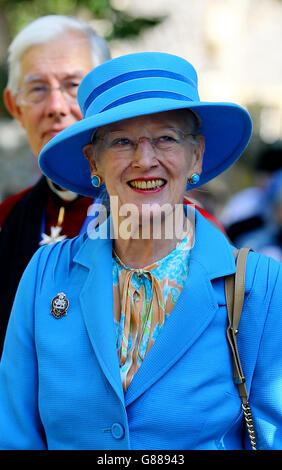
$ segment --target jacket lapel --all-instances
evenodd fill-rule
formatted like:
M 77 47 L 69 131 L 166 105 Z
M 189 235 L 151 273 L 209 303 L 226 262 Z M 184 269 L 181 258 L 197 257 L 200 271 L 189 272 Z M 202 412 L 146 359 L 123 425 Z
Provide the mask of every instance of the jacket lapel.
M 124 403 L 124 396 L 121 382 L 116 345 L 116 337 L 114 325 L 113 308 L 113 290 L 112 267 L 112 242 L 110 238 L 106 239 L 98 239 L 94 240 L 87 238 L 84 244 L 75 257 L 76 262 L 86 267 L 90 271 L 82 289 L 80 296 L 80 303 L 89 337 L 100 365 L 106 377 L 122 401 Z

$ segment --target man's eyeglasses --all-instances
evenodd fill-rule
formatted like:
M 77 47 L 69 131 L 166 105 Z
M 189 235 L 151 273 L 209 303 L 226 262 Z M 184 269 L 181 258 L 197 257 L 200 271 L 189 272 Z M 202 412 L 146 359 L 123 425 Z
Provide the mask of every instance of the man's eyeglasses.
M 137 150 L 139 143 L 147 140 L 151 145 L 154 150 L 158 150 L 170 152 L 178 150 L 185 142 L 188 136 L 194 136 L 194 134 L 188 133 L 176 128 L 171 128 L 159 131 L 156 135 L 150 137 L 144 136 L 137 138 L 132 137 L 128 133 L 120 131 L 107 133 L 103 136 L 97 136 L 95 132 L 90 142 L 94 144 L 98 140 L 102 141 L 105 148 L 116 153 L 121 153 L 130 154 Z
M 41 81 L 32 82 L 24 85 L 22 89 L 18 91 L 17 102 L 20 105 L 35 105 L 43 102 L 49 97 L 50 93 L 54 90 L 60 90 L 65 99 L 72 104 L 77 104 L 77 91 L 80 81 L 78 80 L 68 80 L 63 82 L 57 87 L 51 87 L 49 83 Z

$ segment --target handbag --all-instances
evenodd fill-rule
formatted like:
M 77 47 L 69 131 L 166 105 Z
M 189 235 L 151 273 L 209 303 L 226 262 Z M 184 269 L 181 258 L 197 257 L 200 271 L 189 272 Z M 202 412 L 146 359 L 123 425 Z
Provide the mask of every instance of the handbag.
M 234 382 L 237 386 L 242 405 L 246 425 L 252 448 L 252 450 L 257 450 L 255 432 L 250 404 L 248 400 L 248 393 L 245 382 L 246 382 L 240 360 L 237 344 L 238 329 L 245 295 L 245 275 L 247 258 L 250 248 L 242 248 L 238 250 L 234 250 L 234 254 L 236 262 L 236 273 L 225 278 L 225 291 L 229 324 L 227 330 L 227 337 L 231 349 L 233 362 L 233 378 Z

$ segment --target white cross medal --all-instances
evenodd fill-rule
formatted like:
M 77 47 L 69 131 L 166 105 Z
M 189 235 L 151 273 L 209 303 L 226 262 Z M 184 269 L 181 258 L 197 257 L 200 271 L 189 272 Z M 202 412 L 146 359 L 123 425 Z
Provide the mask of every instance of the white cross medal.
M 51 311 L 50 313 L 57 319 L 61 318 L 63 316 L 67 315 L 67 310 L 69 306 L 69 302 L 67 298 L 66 297 L 65 293 L 61 292 L 56 295 L 53 299 L 51 303 Z

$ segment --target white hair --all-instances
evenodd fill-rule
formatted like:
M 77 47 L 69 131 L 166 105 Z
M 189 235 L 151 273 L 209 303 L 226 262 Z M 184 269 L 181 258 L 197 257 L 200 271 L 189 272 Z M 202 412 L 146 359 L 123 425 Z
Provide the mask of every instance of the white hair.
M 9 46 L 7 59 L 8 65 L 8 80 L 7 87 L 12 94 L 16 94 L 18 90 L 21 70 L 20 61 L 22 56 L 29 47 L 40 44 L 44 44 L 68 32 L 73 31 L 79 32 L 85 35 L 88 40 L 90 45 L 93 64 L 93 68 L 111 58 L 110 50 L 105 39 L 99 36 L 88 23 L 76 18 L 62 15 L 47 15 L 39 18 L 29 24 L 18 33 Z

